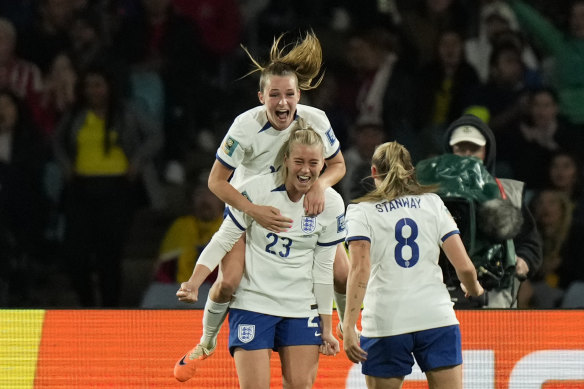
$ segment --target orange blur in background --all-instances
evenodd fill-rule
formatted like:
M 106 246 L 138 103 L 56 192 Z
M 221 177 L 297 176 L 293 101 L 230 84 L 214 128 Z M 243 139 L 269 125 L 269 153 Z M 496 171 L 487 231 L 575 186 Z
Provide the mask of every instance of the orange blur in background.
M 199 341 L 201 333 L 202 310 L 46 310 L 41 318 L 42 329 L 34 373 L 33 388 L 238 388 L 238 383 L 233 360 L 227 350 L 228 325 L 223 326 L 215 354 L 202 365 L 195 378 L 185 383 L 178 383 L 173 376 L 173 368 L 176 361 Z M 487 379 L 481 388 L 510 389 L 510 377 L 529 365 L 530 358 L 549 355 L 543 351 L 549 350 L 560 354 L 551 353 L 550 363 L 570 367 L 570 361 L 553 361 L 554 355 L 574 355 L 579 358 L 584 354 L 584 311 L 558 311 L 484 310 L 480 311 L 456 311 L 461 325 L 463 352 L 486 353 L 492 360 L 485 360 L 484 369 L 480 358 L 471 362 Z M 362 377 L 348 379 L 352 364 L 342 352 L 334 357 L 321 357 L 315 388 L 365 388 Z M 577 365 L 567 373 L 570 379 L 549 377 L 540 387 L 546 389 L 584 388 L 584 364 Z M 272 388 L 281 388 L 278 354 L 272 353 Z M 403 388 L 410 389 L 428 388 L 424 380 L 407 380 Z M 533 375 L 542 374 L 540 364 L 533 362 Z M 11 315 L 14 311 L 0 311 L 0 316 Z M 18 323 L 23 326 L 35 324 L 29 320 Z M 0 345 L 7 340 L 0 335 Z M 10 325 L 18 325 L 13 319 Z

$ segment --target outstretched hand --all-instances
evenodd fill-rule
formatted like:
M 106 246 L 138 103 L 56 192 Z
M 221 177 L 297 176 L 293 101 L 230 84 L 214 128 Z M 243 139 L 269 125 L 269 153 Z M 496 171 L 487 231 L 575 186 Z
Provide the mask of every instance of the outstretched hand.
M 179 301 L 187 302 L 189 303 L 193 303 L 198 301 L 198 288 L 195 287 L 188 282 L 183 282 L 180 287 L 178 291 L 177 290 L 176 295 Z

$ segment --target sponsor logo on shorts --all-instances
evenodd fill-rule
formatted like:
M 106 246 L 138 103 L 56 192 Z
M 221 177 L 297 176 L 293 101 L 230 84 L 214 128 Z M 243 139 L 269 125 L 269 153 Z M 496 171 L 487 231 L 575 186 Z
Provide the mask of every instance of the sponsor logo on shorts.
M 239 326 L 238 324 L 238 338 L 241 342 L 246 343 L 247 343 L 253 340 L 255 336 L 255 325 L 244 324 L 240 324 Z

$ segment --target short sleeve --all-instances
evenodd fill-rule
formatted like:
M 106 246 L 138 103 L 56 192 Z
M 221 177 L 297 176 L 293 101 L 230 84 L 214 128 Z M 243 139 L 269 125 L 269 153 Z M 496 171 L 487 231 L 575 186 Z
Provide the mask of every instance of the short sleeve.
M 326 206 L 325 210 L 326 214 L 325 216 L 327 224 L 326 228 L 319 237 L 317 244 L 320 246 L 329 246 L 336 245 L 344 241 L 346 233 L 345 222 L 345 212 L 344 203 L 340 195 L 330 188 L 325 201 Z
M 346 241 L 348 242 L 354 240 L 364 240 L 371 241 L 372 234 L 369 226 L 367 223 L 367 218 L 362 205 L 360 204 L 350 204 L 347 209 L 346 221 L 347 229 Z
M 241 164 L 245 155 L 246 141 L 245 127 L 240 119 L 241 118 L 236 118 L 221 143 L 221 144 L 217 150 L 216 157 L 222 164 L 231 169 L 234 170 Z
M 261 188 L 264 188 L 264 180 L 260 179 L 260 177 L 252 177 L 241 184 L 238 189 L 243 196 L 247 198 L 251 203 L 262 204 L 262 201 L 258 199 L 262 191 Z M 249 215 L 231 206 L 227 206 L 226 211 L 226 217 L 230 218 L 236 226 L 245 231 L 251 224 L 253 220 Z
M 340 152 L 340 143 L 336 136 L 329 120 L 324 111 L 311 107 L 299 105 L 300 116 L 301 116 L 321 135 L 325 148 L 325 159 L 330 159 Z
M 458 226 L 455 221 L 450 212 L 440 197 L 436 195 L 433 195 L 438 212 L 436 213 L 437 217 L 437 225 L 439 229 L 440 243 L 444 242 L 447 238 L 453 234 L 459 234 Z

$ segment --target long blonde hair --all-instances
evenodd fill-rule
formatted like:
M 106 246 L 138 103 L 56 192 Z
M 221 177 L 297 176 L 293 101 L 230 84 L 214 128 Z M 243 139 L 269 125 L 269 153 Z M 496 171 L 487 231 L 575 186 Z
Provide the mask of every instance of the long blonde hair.
M 275 161 L 275 166 L 282 166 L 278 172 L 278 180 L 277 178 L 278 185 L 284 184 L 288 175 L 288 171 L 287 167 L 284 163 L 284 159 L 289 157 L 294 146 L 298 145 L 313 146 L 319 147 L 324 160 L 324 143 L 321 136 L 301 118 L 298 118 L 295 123 L 294 127 L 291 129 L 289 137 L 283 144 L 278 152 Z
M 408 195 L 418 195 L 435 191 L 439 187 L 422 185 L 417 181 L 414 168 L 409 151 L 402 145 L 395 141 L 381 144 L 375 150 L 373 155 L 371 164 L 377 168 L 377 176 L 372 178 L 382 179 L 381 183 L 375 186 L 376 188 L 358 199 L 353 200 L 353 202 L 367 202 L 390 201 L 401 196 Z
M 279 37 L 275 38 L 270 51 L 270 60 L 268 64 L 264 66 L 254 59 L 246 47 L 241 46 L 252 62 L 255 68 L 246 75 L 259 71 L 261 73 L 259 84 L 260 91 L 263 91 L 269 77 L 274 76 L 284 76 L 293 75 L 297 78 L 299 90 L 308 90 L 316 88 L 322 81 L 324 76 L 324 72 L 314 81 L 320 71 L 322 64 L 322 49 L 319 41 L 313 31 L 309 31 L 302 41 L 298 40 L 293 44 L 288 44 L 280 48 L 280 44 L 285 34 L 281 34 Z

